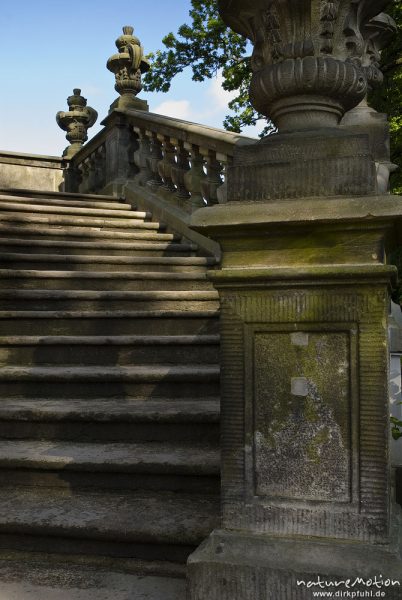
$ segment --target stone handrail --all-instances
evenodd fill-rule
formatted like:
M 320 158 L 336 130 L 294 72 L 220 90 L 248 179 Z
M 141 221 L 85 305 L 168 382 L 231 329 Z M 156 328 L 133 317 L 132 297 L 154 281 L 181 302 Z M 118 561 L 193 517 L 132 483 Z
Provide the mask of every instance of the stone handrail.
M 103 122 L 104 129 L 88 142 L 69 162 L 69 191 L 119 193 L 130 182 L 138 186 L 145 187 L 189 214 L 198 208 L 226 201 L 226 191 L 225 172 L 232 159 L 235 146 L 254 143 L 256 139 L 178 119 L 134 109 L 114 109 Z

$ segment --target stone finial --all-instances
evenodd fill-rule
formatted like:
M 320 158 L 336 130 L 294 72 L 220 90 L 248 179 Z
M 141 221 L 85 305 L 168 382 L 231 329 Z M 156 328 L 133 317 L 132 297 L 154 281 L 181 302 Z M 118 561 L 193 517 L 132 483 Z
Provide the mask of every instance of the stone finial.
M 87 134 L 87 130 L 95 124 L 98 115 L 95 110 L 87 105 L 87 100 L 81 94 L 81 90 L 77 88 L 73 90 L 73 94 L 67 98 L 67 102 L 69 109 L 67 112 L 59 111 L 56 116 L 56 120 L 59 127 L 68 132 L 66 137 L 70 144 L 63 152 L 63 157 L 70 158 L 78 152 L 88 138 Z
M 141 74 L 149 70 L 150 65 L 144 56 L 144 51 L 139 39 L 133 35 L 134 28 L 126 25 L 123 29 L 123 34 L 115 42 L 117 48 L 119 52 L 110 57 L 107 62 L 107 69 L 115 74 L 115 90 L 121 95 L 111 106 L 111 111 L 115 108 L 123 109 L 129 108 L 148 110 L 147 102 L 136 98 L 137 94 L 142 90 L 141 78 Z
M 251 102 L 256 109 L 274 122 L 280 130 L 312 129 L 337 125 L 345 112 L 357 105 L 366 96 L 368 80 L 381 79 L 377 60 L 371 60 L 369 65 L 363 63 L 368 47 L 363 35 L 364 31 L 387 4 L 388 0 L 287 0 L 260 0 L 252 4 L 247 0 L 219 0 L 220 13 L 224 21 L 232 28 L 252 41 L 254 48 L 251 65 L 253 73 L 250 91 Z M 377 43 L 371 38 L 372 47 Z

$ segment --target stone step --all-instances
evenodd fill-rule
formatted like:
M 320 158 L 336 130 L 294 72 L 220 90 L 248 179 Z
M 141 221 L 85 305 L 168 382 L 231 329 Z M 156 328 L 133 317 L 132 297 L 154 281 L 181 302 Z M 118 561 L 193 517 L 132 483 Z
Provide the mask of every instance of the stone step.
M 173 273 L 133 271 L 53 271 L 0 269 L 0 290 L 32 290 L 36 289 L 43 290 L 75 290 L 79 291 L 92 290 L 134 291 L 185 290 L 213 290 L 212 286 L 205 273 Z
M 103 253 L 108 256 L 126 256 L 133 257 L 140 256 L 144 257 L 167 256 L 186 256 L 194 254 L 198 249 L 196 245 L 185 243 L 173 243 L 171 234 L 149 234 L 149 240 L 148 236 L 133 238 L 133 241 L 119 241 L 120 237 L 115 241 L 87 241 L 55 239 L 26 239 L 26 235 L 20 239 L 0 237 L 0 247 L 2 252 L 8 251 L 13 252 L 17 249 L 25 253 L 34 251 L 36 255 L 40 253 L 47 253 L 51 250 L 55 254 L 61 255 L 66 254 L 70 255 L 99 254 Z M 164 235 L 169 236 L 166 241 Z
M 219 330 L 219 309 L 189 310 L 165 310 L 149 309 L 135 311 L 131 310 L 111 311 L 106 310 L 86 311 L 50 311 L 42 310 L 14 311 L 0 311 L 0 329 L 4 335 L 175 335 L 179 330 L 182 335 L 211 334 L 217 334 Z
M 100 208 L 86 207 L 51 205 L 34 203 L 8 202 L 1 198 L 0 207 L 2 211 L 21 214 L 21 216 L 27 215 L 46 215 L 52 217 L 58 215 L 73 215 L 79 217 L 106 217 L 109 219 L 118 218 L 140 220 L 151 219 L 151 212 L 135 211 L 130 208 L 125 210 L 117 210 L 113 208 Z
M 43 311 L 68 310 L 94 311 L 98 310 L 168 310 L 195 311 L 209 309 L 219 309 L 218 293 L 212 289 L 179 290 L 166 290 L 160 291 L 156 289 L 119 291 L 89 290 L 84 291 L 72 289 L 68 290 L 62 289 L 1 289 L 1 279 L 0 282 L 0 310 L 39 310 Z M 145 287 L 160 287 L 151 285 Z
M 100 228 L 80 227 L 45 227 L 41 225 L 31 226 L 23 224 L 15 227 L 11 225 L 2 225 L 0 222 L 0 233 L 5 237 L 9 237 L 18 236 L 20 243 L 42 242 L 46 241 L 51 242 L 55 245 L 63 245 L 69 243 L 82 243 L 91 244 L 92 252 L 101 244 L 119 241 L 129 243 L 137 240 L 142 242 L 151 241 L 167 242 L 180 240 L 180 236 L 172 234 L 149 230 L 142 230 L 134 228 L 130 231 L 112 231 Z
M 127 270 L 128 266 L 132 266 L 135 271 L 143 270 L 147 271 L 180 272 L 200 272 L 205 273 L 205 268 L 216 263 L 215 259 L 202 257 L 159 257 L 111 256 L 94 254 L 90 255 L 67 255 L 44 254 L 0 252 L 0 264 L 8 269 L 37 270 L 41 269 L 62 270 L 90 270 L 94 271 L 105 270 Z
M 19 550 L 51 551 L 62 548 L 64 552 L 81 554 L 90 553 L 112 556 L 126 556 L 146 560 L 152 558 L 158 560 L 185 561 L 189 553 L 219 525 L 219 501 L 216 496 L 144 491 L 113 492 L 48 488 L 8 487 L 0 489 L 0 547 L 12 548 L 13 542 Z
M 39 398 L 53 397 L 68 398 L 96 398 L 100 396 L 112 398 L 133 398 L 192 397 L 216 396 L 219 392 L 219 368 L 216 364 L 186 365 L 157 364 L 156 365 L 120 366 L 90 366 L 86 367 L 76 366 L 8 366 L 0 368 L 0 396 L 7 397 L 28 398 L 32 396 Z
M 38 226 L 88 227 L 92 227 L 105 228 L 109 230 L 120 229 L 129 229 L 133 228 L 146 229 L 157 231 L 164 228 L 163 224 L 143 220 L 135 218 L 111 218 L 113 217 L 104 218 L 69 215 L 64 216 L 53 214 L 27 214 L 20 212 L 13 212 L 0 212 L 0 224 L 14 224 L 18 223 L 21 226 L 26 225 L 31 227 Z
M 137 398 L 109 399 L 104 398 L 82 399 L 75 399 L 36 398 L 32 396 L 28 399 L 3 398 L 0 404 L 0 434 L 3 439 L 20 439 L 65 441 L 72 440 L 84 442 L 110 441 L 144 442 L 149 441 L 167 442 L 171 441 L 184 442 L 202 442 L 210 444 L 219 444 L 219 397 L 141 399 Z
M 0 193 L 0 209 L 3 202 L 10 202 L 24 204 L 35 205 L 73 207 L 105 209 L 110 209 L 118 211 L 122 210 L 125 211 L 130 210 L 133 208 L 130 203 L 116 200 L 112 201 L 107 197 L 109 201 L 89 200 L 81 200 L 66 198 L 63 195 L 63 199 L 39 197 L 22 197 L 4 193 Z
M 54 199 L 67 202 L 71 200 L 87 200 L 95 202 L 104 202 L 104 201 L 117 203 L 124 202 L 124 198 L 115 196 L 98 194 L 77 193 L 56 191 L 47 191 L 17 188 L 0 188 L 0 194 L 11 196 L 21 197 L 29 200 L 34 198 L 45 199 Z
M 81 563 L 63 560 L 59 555 L 58 560 L 50 560 L 49 555 L 19 554 L 10 558 L 7 552 L 7 559 L 0 560 L 0 587 L 2 600 L 111 600 L 186 600 L 186 578 L 173 563 L 159 563 L 155 561 L 149 564 L 141 561 L 120 560 L 118 566 L 108 565 L 94 565 L 87 561 Z
M 25 440 L 0 440 L 0 468 L 11 469 L 35 469 L 49 471 L 66 471 L 144 473 L 160 474 L 203 475 L 218 475 L 220 468 L 219 452 L 216 447 L 203 445 L 179 444 L 155 442 L 139 443 L 118 443 L 114 442 L 102 443 L 95 443 Z
M 189 554 L 219 523 L 219 434 L 218 295 L 205 275 L 216 260 L 190 256 L 199 250 L 191 243 L 177 243 L 181 236 L 159 232 L 165 226 L 148 221 L 150 213 L 134 210 L 120 199 L 91 195 L 22 193 L 17 191 L 0 195 L 0 265 L 0 311 L 0 491 L 0 549 L 22 552 L 61 553 L 110 561 L 115 558 L 120 570 L 126 557 L 135 562 L 151 561 L 158 576 L 158 564 L 184 565 Z M 185 600 L 184 585 L 166 586 L 163 572 L 153 588 L 135 584 L 125 600 Z M 119 600 L 113 585 L 108 596 Z
M 219 493 L 219 481 L 220 465 L 219 446 L 202 442 L 198 443 L 190 442 L 184 443 L 176 440 L 161 442 L 149 441 L 145 443 L 119 442 L 95 442 L 90 443 L 81 441 L 0 440 L 0 486 L 34 486 L 85 488 L 124 490 L 147 489 L 194 493 L 204 492 L 210 494 Z
M 219 359 L 219 336 L 186 336 L 182 335 L 162 336 L 16 336 L 0 337 L 0 365 L 13 364 L 25 364 L 36 365 L 57 364 L 70 365 L 74 364 L 99 365 L 128 365 L 158 363 L 186 364 L 217 363 Z

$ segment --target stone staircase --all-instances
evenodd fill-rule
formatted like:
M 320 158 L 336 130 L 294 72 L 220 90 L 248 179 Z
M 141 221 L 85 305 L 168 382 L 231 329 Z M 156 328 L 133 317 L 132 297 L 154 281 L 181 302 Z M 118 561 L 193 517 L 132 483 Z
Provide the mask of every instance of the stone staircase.
M 0 196 L 0 481 L 0 585 L 23 585 L 16 575 L 24 555 L 44 576 L 27 580 L 14 598 L 79 598 L 100 598 L 99 577 L 113 598 L 184 600 L 184 567 L 188 554 L 219 524 L 219 434 L 218 297 L 205 275 L 215 259 L 196 256 L 196 247 L 163 230 L 146 212 L 137 212 L 121 200 L 102 196 L 3 190 Z M 87 584 L 82 596 L 75 589 L 78 564 L 85 564 Z M 47 579 L 59 581 L 54 596 L 42 586 Z M 117 590 L 116 573 L 125 579 L 121 597 Z M 62 568 L 70 575 L 55 576 Z

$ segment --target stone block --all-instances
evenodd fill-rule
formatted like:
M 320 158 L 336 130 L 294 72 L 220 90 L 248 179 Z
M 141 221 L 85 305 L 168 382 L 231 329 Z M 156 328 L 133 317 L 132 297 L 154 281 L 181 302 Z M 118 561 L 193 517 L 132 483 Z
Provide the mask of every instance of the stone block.
M 191 600 L 312 600 L 315 594 L 333 592 L 333 598 L 384 598 L 388 600 L 400 600 L 402 591 L 402 578 L 400 566 L 400 558 L 395 550 L 390 552 L 380 548 L 374 549 L 368 544 L 349 544 L 327 541 L 283 539 L 256 535 L 252 536 L 240 531 L 216 531 L 190 558 L 188 564 L 190 594 Z
M 366 134 L 352 134 L 339 128 L 324 130 L 278 134 L 267 137 L 257 143 L 236 148 L 233 163 L 228 172 L 228 201 L 268 201 L 306 197 L 326 197 L 342 195 L 359 195 L 374 194 L 376 190 L 376 173 L 375 164 L 370 152 L 369 139 Z

